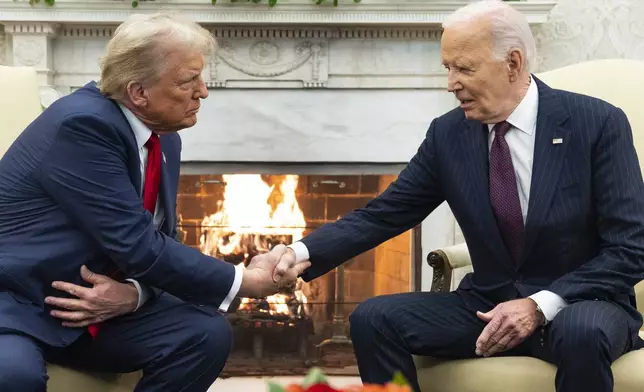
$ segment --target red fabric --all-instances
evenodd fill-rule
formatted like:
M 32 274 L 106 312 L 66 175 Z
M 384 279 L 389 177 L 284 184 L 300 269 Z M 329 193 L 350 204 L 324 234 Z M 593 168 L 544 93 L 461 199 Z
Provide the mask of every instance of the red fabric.
M 154 216 L 160 184 L 161 174 L 161 154 L 160 143 L 158 135 L 152 133 L 145 145 L 148 151 L 148 159 L 146 167 L 144 187 L 143 192 L 144 208 Z M 96 323 L 88 326 L 88 331 L 94 340 L 98 334 L 99 327 Z
M 145 181 L 143 193 L 144 201 L 144 208 L 150 212 L 154 216 L 160 184 L 161 174 L 161 151 L 159 137 L 153 133 L 145 145 L 148 150 L 148 160 L 146 168 Z

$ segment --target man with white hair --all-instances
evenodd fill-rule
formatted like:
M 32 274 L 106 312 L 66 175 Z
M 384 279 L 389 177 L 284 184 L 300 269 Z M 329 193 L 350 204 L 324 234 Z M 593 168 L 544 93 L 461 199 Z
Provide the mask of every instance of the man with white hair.
M 201 101 L 209 95 L 201 76 L 206 58 L 216 49 L 212 34 L 195 23 L 171 15 L 135 15 L 116 29 L 101 63 L 101 84 L 91 83 L 54 103 L 27 127 L 0 160 L 0 391 L 45 392 L 47 379 L 45 361 L 101 372 L 130 372 L 142 369 L 144 374 L 135 391 L 206 391 L 218 376 L 230 352 L 233 331 L 223 315 L 236 295 L 261 297 L 278 291 L 271 274 L 278 259 L 253 260 L 246 270 L 207 256 L 174 240 L 176 199 L 179 175 L 181 140 L 176 132 L 194 125 Z M 285 280 L 292 282 L 306 265 L 289 271 Z
M 622 110 L 598 99 L 549 88 L 529 72 L 537 51 L 528 23 L 520 13 L 500 0 L 469 4 L 446 19 L 441 42 L 441 57 L 448 74 L 448 90 L 458 98 L 461 106 L 434 120 L 416 155 L 387 190 L 362 208 L 292 244 L 276 268 L 276 277 L 292 265 L 309 260 L 313 265 L 302 275 L 305 280 L 315 279 L 339 264 L 421 223 L 443 200 L 448 202 L 465 236 L 475 272 L 464 277 L 457 291 L 448 293 L 417 292 L 375 297 L 364 302 L 350 315 L 351 335 L 363 382 L 385 383 L 400 369 L 419 392 L 412 354 L 446 358 L 470 358 L 495 355 L 529 355 L 554 363 L 558 368 L 556 386 L 557 392 L 613 391 L 612 361 L 641 343 L 636 335 L 643 322 L 636 309 L 633 285 L 644 278 L 644 186 L 628 120 Z

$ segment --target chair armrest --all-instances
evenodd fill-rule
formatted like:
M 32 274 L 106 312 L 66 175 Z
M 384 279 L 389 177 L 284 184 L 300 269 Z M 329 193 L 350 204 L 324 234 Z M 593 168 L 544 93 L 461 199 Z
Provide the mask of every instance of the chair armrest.
M 449 292 L 452 273 L 453 268 L 454 269 L 471 265 L 471 261 L 468 249 L 465 243 L 459 244 L 447 247 L 430 252 L 427 258 L 427 263 L 433 268 L 433 277 L 430 292 Z

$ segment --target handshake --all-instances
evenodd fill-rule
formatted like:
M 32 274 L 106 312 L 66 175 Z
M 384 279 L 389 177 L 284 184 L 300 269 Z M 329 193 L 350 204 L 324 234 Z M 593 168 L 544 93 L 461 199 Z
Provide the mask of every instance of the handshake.
M 303 261 L 297 262 L 295 253 L 292 249 L 281 244 L 276 246 L 269 252 L 253 257 L 247 268 L 243 272 L 242 283 L 238 295 L 242 297 L 262 298 L 276 293 L 289 286 L 294 285 L 299 275 L 305 271 L 311 264 L 309 261 Z

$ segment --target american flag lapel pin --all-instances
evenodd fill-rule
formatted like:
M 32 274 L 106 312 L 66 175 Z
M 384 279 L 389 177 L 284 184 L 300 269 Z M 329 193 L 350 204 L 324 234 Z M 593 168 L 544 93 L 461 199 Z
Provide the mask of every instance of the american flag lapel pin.
M 562 144 L 563 142 L 563 138 L 553 138 L 552 140 L 552 144 Z

